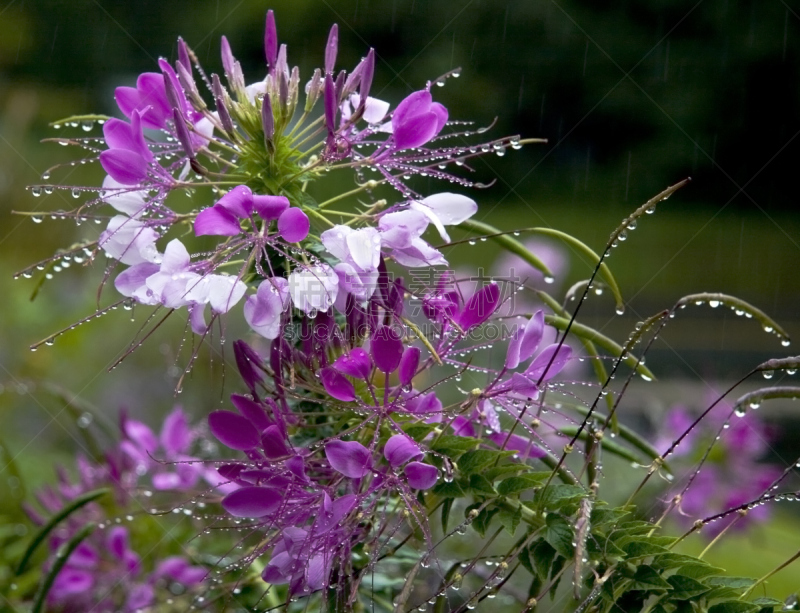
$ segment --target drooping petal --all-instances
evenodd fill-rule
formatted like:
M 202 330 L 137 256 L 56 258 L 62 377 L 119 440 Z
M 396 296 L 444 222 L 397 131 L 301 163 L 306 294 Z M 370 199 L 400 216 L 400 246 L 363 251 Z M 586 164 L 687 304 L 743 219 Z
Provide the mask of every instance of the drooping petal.
M 418 239 L 428 226 L 429 220 L 422 212 L 409 209 L 384 215 L 379 219 L 378 226 L 381 233 L 382 244 L 389 248 L 398 249 L 410 247 L 414 239 Z
M 572 353 L 571 347 L 565 344 L 560 344 L 556 343 L 545 348 L 533 361 L 530 366 L 526 369 L 525 374 L 532 379 L 546 381 L 556 376 L 566 365 Z
M 333 368 L 346 375 L 367 379 L 372 371 L 372 362 L 368 353 L 362 348 L 354 348 L 349 352 L 339 357 L 333 365 Z
M 410 460 L 420 458 L 424 455 L 418 445 L 408 436 L 404 434 L 396 434 L 389 438 L 384 448 L 384 456 L 393 468 L 400 466 Z
M 420 201 L 424 206 L 429 208 L 444 225 L 457 225 L 470 218 L 477 212 L 478 207 L 475 201 L 463 195 L 446 192 L 426 197 Z
M 520 347 L 522 340 L 524 330 L 521 326 L 517 326 L 510 339 L 505 361 L 505 368 L 510 369 L 514 369 L 520 364 Z
M 419 462 L 414 461 L 406 465 L 404 469 L 404 473 L 407 479 L 409 486 L 413 489 L 426 490 L 434 486 L 438 478 L 438 470 L 434 466 Z
M 126 185 L 135 185 L 141 182 L 147 175 L 148 163 L 143 157 L 136 152 L 124 149 L 112 149 L 101 152 L 99 156 L 100 161 L 103 168 L 111 177 L 120 183 Z
M 429 91 L 425 90 L 419 90 L 409 95 L 399 103 L 392 116 L 392 123 L 395 129 L 408 120 L 408 118 L 427 112 L 432 104 L 432 97 Z
M 363 477 L 369 473 L 371 468 L 371 454 L 369 450 L 356 441 L 332 441 L 325 446 L 325 450 L 326 456 L 332 468 L 347 477 L 352 478 L 359 478 Z
M 530 319 L 526 325 L 521 340 L 519 352 L 519 357 L 520 361 L 525 361 L 533 355 L 538 347 L 542 339 L 544 331 L 544 314 L 542 310 L 538 310 Z
M 399 373 L 400 385 L 405 386 L 410 385 L 419 365 L 421 352 L 419 348 L 415 347 L 408 347 L 403 354 L 399 366 Z
M 214 206 L 205 209 L 198 214 L 194 223 L 195 236 L 209 235 L 224 236 L 234 236 L 239 235 L 242 231 L 239 221 L 235 215 L 231 212 L 222 207 Z
M 225 445 L 233 449 L 245 451 L 257 447 L 260 443 L 260 437 L 258 432 L 246 418 L 229 411 L 215 411 L 209 414 L 208 421 L 212 434 Z
M 127 215 L 132 218 L 138 217 L 143 213 L 146 208 L 145 198 L 147 195 L 147 191 L 134 191 L 122 184 L 116 181 L 108 174 L 103 181 L 103 186 L 104 190 L 101 194 L 101 199 L 109 204 L 118 211 Z
M 475 293 L 467 303 L 464 308 L 454 319 L 457 324 L 465 331 L 484 323 L 495 311 L 500 303 L 500 289 L 497 283 L 491 283 Z
M 263 433 L 261 437 L 262 447 L 265 457 L 269 460 L 275 460 L 289 456 L 292 453 L 283 434 L 278 426 L 272 425 L 267 428 Z
M 289 199 L 285 196 L 265 196 L 253 195 L 253 208 L 264 221 L 272 221 L 279 218 L 284 211 L 289 208 Z
M 437 128 L 438 119 L 436 114 L 432 112 L 426 112 L 409 118 L 399 125 L 396 125 L 393 120 L 393 135 L 396 149 L 407 149 L 420 147 L 432 139 L 438 133 Z
M 378 369 L 386 373 L 390 373 L 397 369 L 403 355 L 404 348 L 400 332 L 390 326 L 382 326 L 374 332 L 371 341 L 371 351 L 373 359 Z
M 300 208 L 292 207 L 283 212 L 277 220 L 278 230 L 279 235 L 285 240 L 290 243 L 296 243 L 305 239 L 308 235 L 310 228 L 310 222 L 308 217 Z
M 328 367 L 320 370 L 320 378 L 327 393 L 334 398 L 346 402 L 352 401 L 356 399 L 355 389 L 352 383 L 344 376 L 332 368 Z
M 253 203 L 254 197 L 250 188 L 245 185 L 239 185 L 230 190 L 215 203 L 214 207 L 220 207 L 228 211 L 240 219 L 248 218 L 253 210 Z
M 223 499 L 221 504 L 226 511 L 235 517 L 252 518 L 260 518 L 276 511 L 280 506 L 283 499 L 283 494 L 275 489 L 255 486 L 246 486 L 232 492 Z
M 190 446 L 192 439 L 185 413 L 179 407 L 168 414 L 164 421 L 160 435 L 161 446 L 171 455 L 185 452 Z
M 255 426 L 258 431 L 262 431 L 271 425 L 271 423 L 265 411 L 260 404 L 251 399 L 241 395 L 235 394 L 231 394 L 231 402 L 242 415 Z
M 322 264 L 306 268 L 296 268 L 290 275 L 288 281 L 288 289 L 294 305 L 305 313 L 323 311 L 327 311 L 335 301 L 338 291 L 338 277 L 333 269 L 328 264 Z
M 283 302 L 277 289 L 270 280 L 265 280 L 260 284 L 256 294 L 248 298 L 244 306 L 244 315 L 247 322 L 255 332 L 267 339 L 275 339 L 280 333 L 281 316 L 284 309 Z
M 351 261 L 362 271 L 373 271 L 377 269 L 380 259 L 381 238 L 377 230 L 373 228 L 364 228 L 350 233 L 345 237 L 345 240 Z
M 447 261 L 441 253 L 421 238 L 413 239 L 409 247 L 401 249 L 393 249 L 392 256 L 398 264 L 411 268 L 425 266 L 447 265 Z

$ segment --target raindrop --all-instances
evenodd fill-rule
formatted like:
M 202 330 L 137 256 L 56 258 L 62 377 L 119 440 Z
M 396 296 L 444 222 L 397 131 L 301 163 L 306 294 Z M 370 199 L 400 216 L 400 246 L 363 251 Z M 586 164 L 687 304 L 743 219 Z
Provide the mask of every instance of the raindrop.
M 761 373 L 765 380 L 766 379 L 772 379 L 774 374 L 775 373 L 771 370 L 765 370 Z
M 94 122 L 90 120 L 85 120 L 81 122 L 81 126 L 82 130 L 88 132 L 92 130 Z
M 720 301 L 716 300 L 710 300 L 709 302 L 709 306 L 712 308 L 717 308 L 721 304 Z
M 34 197 L 38 197 L 42 195 L 42 191 L 41 187 L 35 186 L 30 188 L 31 193 Z
M 773 327 L 767 324 L 764 324 L 763 326 L 763 330 L 768 333 L 772 333 L 774 329 Z
M 73 188 L 71 193 L 73 198 L 78 198 L 81 196 L 81 192 L 79 189 L 75 188 Z
M 788 347 L 791 343 L 790 339 L 786 338 L 783 338 L 781 341 L 781 345 L 784 347 Z
M 31 219 L 34 223 L 38 223 L 36 224 L 42 223 L 42 218 L 38 216 L 32 216 Z
M 620 316 L 624 314 L 624 307 L 622 306 L 618 306 L 615 311 L 617 315 L 621 315 Z
M 551 284 L 555 281 L 554 277 L 547 275 L 544 278 L 544 282 L 547 284 Z

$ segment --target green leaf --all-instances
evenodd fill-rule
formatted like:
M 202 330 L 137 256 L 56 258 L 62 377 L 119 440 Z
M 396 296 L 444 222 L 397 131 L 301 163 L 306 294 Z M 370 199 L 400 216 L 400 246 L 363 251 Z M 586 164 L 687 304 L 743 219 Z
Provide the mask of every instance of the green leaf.
M 723 575 L 726 571 L 721 568 L 712 566 L 694 558 L 694 561 L 680 567 L 677 572 L 682 575 L 688 576 L 697 579 L 702 579 L 711 576 Z
M 707 585 L 716 586 L 728 587 L 736 589 L 746 589 L 755 584 L 756 580 L 752 578 L 746 577 L 715 576 L 707 580 Z
M 515 510 L 507 509 L 509 508 L 501 507 L 498 514 L 498 519 L 505 529 L 513 536 L 521 520 L 522 515 L 519 507 Z
M 477 517 L 473 521 L 471 525 L 482 538 L 485 537 L 487 531 L 494 517 L 499 512 L 496 507 L 487 507 L 481 511 Z M 467 514 L 471 509 L 472 508 L 467 508 Z
M 495 497 L 497 493 L 489 480 L 481 474 L 473 474 L 470 478 L 470 488 L 475 494 Z
M 566 558 L 571 558 L 574 552 L 574 531 L 572 525 L 559 515 L 551 513 L 547 517 L 545 538 L 550 545 L 560 554 Z
M 411 423 L 413 424 L 407 424 L 403 427 L 403 431 L 410 437 L 417 442 L 420 442 L 438 426 L 438 424 Z
M 492 482 L 500 478 L 516 473 L 529 470 L 529 465 L 518 463 L 514 463 L 510 464 L 505 464 L 498 466 L 492 467 L 482 473 L 488 480 Z M 549 476 L 551 473 L 544 473 Z
M 735 600 L 731 600 L 726 602 L 716 604 L 708 609 L 708 613 L 758 613 L 760 607 L 756 604 Z
M 652 567 L 648 565 L 639 565 L 632 579 L 630 590 L 635 591 L 645 590 L 646 591 L 668 589 L 672 589 L 671 584 L 664 580 L 658 572 Z
M 75 499 L 50 518 L 46 524 L 35 534 L 31 542 L 25 552 L 17 568 L 16 574 L 19 575 L 25 570 L 26 565 L 37 548 L 47 537 L 50 533 L 60 522 L 85 505 L 99 498 L 110 491 L 107 489 L 98 489 L 87 493 Z
M 632 560 L 664 554 L 670 552 L 666 548 L 653 543 L 648 540 L 634 540 L 622 546 L 622 549 L 626 552 L 628 560 Z
M 606 506 L 602 506 L 603 503 L 597 502 L 590 515 L 590 524 L 595 528 L 603 526 L 604 524 L 611 523 L 615 529 L 619 524 L 621 519 L 631 513 L 630 509 L 625 507 L 613 508 Z
M 541 508 L 549 510 L 556 510 L 572 502 L 576 502 L 588 495 L 585 489 L 580 486 L 564 484 L 552 484 L 536 492 L 532 508 Z M 525 506 L 529 506 L 528 502 Z
M 447 498 L 455 498 L 466 497 L 465 487 L 469 487 L 464 484 L 464 487 L 457 481 L 450 482 L 440 482 L 430 491 L 435 495 Z
M 508 478 L 501 481 L 497 488 L 497 492 L 503 496 L 511 496 L 516 495 L 525 491 L 539 487 L 543 485 L 550 473 L 530 473 Z
M 40 585 L 35 598 L 31 613 L 41 613 L 44 609 L 46 598 L 56 578 L 68 560 L 70 556 L 83 540 L 91 534 L 95 528 L 94 524 L 89 523 L 82 528 L 68 541 L 60 547 L 55 557 L 54 563 Z
M 751 602 L 757 605 L 763 607 L 768 607 L 783 606 L 784 602 L 774 598 L 768 597 L 760 597 Z
M 18 488 L 9 488 L 15 499 L 25 499 L 25 482 L 20 471 L 16 460 L 2 440 L 0 440 L 0 464 L 2 464 L 9 477 L 13 477 L 18 485 Z M 6 480 L 10 483 L 11 479 Z
M 668 583 L 672 586 L 673 590 L 669 595 L 669 599 L 682 600 L 687 600 L 709 591 L 710 587 L 692 578 L 681 575 L 673 575 L 666 579 Z
M 442 529 L 444 533 L 447 533 L 447 526 L 449 518 L 450 513 L 454 502 L 454 498 L 447 498 L 443 501 L 442 506 L 441 517 Z
M 433 442 L 432 450 L 447 456 L 453 459 L 457 459 L 464 452 L 475 448 L 479 441 L 470 437 L 464 437 L 452 435 L 442 435 Z
M 547 578 L 551 573 L 551 569 L 557 554 L 556 550 L 546 540 L 539 540 L 533 546 L 529 547 L 530 556 L 533 560 L 537 574 L 543 578 Z
M 501 459 L 511 456 L 515 453 L 513 450 L 490 450 L 478 449 L 480 450 L 468 451 L 462 455 L 458 461 L 458 468 L 463 475 L 470 475 L 479 473 Z

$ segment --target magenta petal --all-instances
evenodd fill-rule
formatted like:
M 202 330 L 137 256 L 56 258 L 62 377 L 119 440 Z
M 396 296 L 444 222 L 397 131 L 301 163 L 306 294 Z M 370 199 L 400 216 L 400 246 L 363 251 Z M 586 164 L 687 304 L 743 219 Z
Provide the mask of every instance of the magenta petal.
M 212 206 L 201 211 L 197 216 L 194 223 L 194 228 L 196 236 L 208 235 L 229 236 L 234 236 L 239 235 L 242 231 L 238 219 L 229 211 L 222 207 Z
M 403 355 L 404 347 L 401 339 L 400 332 L 389 326 L 382 326 L 375 331 L 371 341 L 371 351 L 373 359 L 377 367 L 382 371 L 386 373 L 390 373 L 397 369 Z
M 95 582 L 93 574 L 91 572 L 73 569 L 67 566 L 58 573 L 50 593 L 51 597 L 57 600 L 75 594 L 79 594 L 87 592 L 93 588 Z
M 459 415 L 453 419 L 450 425 L 455 435 L 459 436 L 472 437 L 476 437 L 476 431 L 471 421 L 463 416 Z
M 438 478 L 438 472 L 436 467 L 430 465 L 414 461 L 405 466 L 404 470 L 409 486 L 413 489 L 425 490 L 434 486 Z
M 128 534 L 127 529 L 121 526 L 115 526 L 108 532 L 106 539 L 106 544 L 110 552 L 116 557 L 122 559 L 128 550 Z
M 462 311 L 454 318 L 456 323 L 466 332 L 470 329 L 483 323 L 492 315 L 499 305 L 500 301 L 500 288 L 496 283 L 492 283 L 474 294 L 467 303 Z
M 231 394 L 231 401 L 238 411 L 260 431 L 262 431 L 269 427 L 271 424 L 265 410 L 258 403 L 251 399 L 237 394 Z
M 393 468 L 399 466 L 412 459 L 421 458 L 423 454 L 419 447 L 411 438 L 404 434 L 395 434 L 387 442 L 384 448 L 384 455 Z
M 367 352 L 361 348 L 355 348 L 349 352 L 339 357 L 333 365 L 333 368 L 346 375 L 367 379 L 371 373 L 372 367 L 372 362 Z
M 235 517 L 254 518 L 263 517 L 277 510 L 283 500 L 283 493 L 273 489 L 254 486 L 246 486 L 232 492 L 223 499 L 221 504 L 226 511 Z
M 531 357 L 538 347 L 543 336 L 544 328 L 544 315 L 542 310 L 538 310 L 531 318 L 525 327 L 521 340 L 519 357 L 521 361 L 525 361 Z
M 99 158 L 103 169 L 116 181 L 125 185 L 132 185 L 140 183 L 147 175 L 148 162 L 136 152 L 125 149 L 111 149 L 100 153 Z
M 415 347 L 408 347 L 403 354 L 399 366 L 399 373 L 400 385 L 405 386 L 410 385 L 419 365 L 421 352 L 419 348 Z
M 183 453 L 188 449 L 192 441 L 192 437 L 188 425 L 185 413 L 180 408 L 176 408 L 165 418 L 160 435 L 161 446 L 170 454 Z
M 228 411 L 215 411 L 209 414 L 208 420 L 211 431 L 218 440 L 230 448 L 240 450 L 249 450 L 257 447 L 260 443 L 259 433 L 246 418 Z
M 362 478 L 370 472 L 371 462 L 371 454 L 369 450 L 359 443 L 355 441 L 348 442 L 342 441 L 334 441 L 325 445 L 325 450 L 326 456 L 332 468 L 347 477 L 352 478 Z
M 266 60 L 270 73 L 274 72 L 276 59 L 278 54 L 278 41 L 276 25 L 273 11 L 270 9 L 267 13 L 265 29 L 264 45 Z
M 115 99 L 118 106 L 125 116 L 129 118 L 133 110 L 142 110 L 139 107 L 141 96 L 137 88 L 121 86 L 115 89 Z
M 432 103 L 432 96 L 428 90 L 419 90 L 411 94 L 399 103 L 392 116 L 392 124 L 395 129 L 409 118 L 429 111 Z
M 448 112 L 446 108 L 439 103 L 432 103 L 429 111 L 435 114 L 437 120 L 436 127 L 436 134 L 438 134 L 446 124 L 448 117 Z
M 262 445 L 265 457 L 269 460 L 274 460 L 292 455 L 287 445 L 286 441 L 279 427 L 274 424 L 265 430 L 261 437 Z
M 251 189 L 245 185 L 239 185 L 228 192 L 215 203 L 215 207 L 221 207 L 228 211 L 240 219 L 248 218 L 253 210 L 253 195 Z
M 352 383 L 344 376 L 332 368 L 328 367 L 323 369 L 320 373 L 321 380 L 326 391 L 331 396 L 339 400 L 347 402 L 356 400 L 355 389 Z
M 253 207 L 258 214 L 266 221 L 271 221 L 279 218 L 283 212 L 289 208 L 290 204 L 289 200 L 284 196 L 260 195 L 253 195 Z
M 565 344 L 552 344 L 544 349 L 533 361 L 530 366 L 526 369 L 525 374 L 532 379 L 546 381 L 554 377 L 563 369 L 570 357 L 572 352 L 571 347 Z
M 505 368 L 510 369 L 514 369 L 520 364 L 520 348 L 523 336 L 523 327 L 518 326 L 511 337 L 507 351 L 505 362 Z
M 396 148 L 401 149 L 414 148 L 419 147 L 432 139 L 437 133 L 437 124 L 438 120 L 437 115 L 431 112 L 427 112 L 411 118 L 404 122 L 393 130 L 393 134 Z
M 278 228 L 278 232 L 283 239 L 290 243 L 295 243 L 304 240 L 308 235 L 310 228 L 310 222 L 307 215 L 303 211 L 298 208 L 289 208 L 280 215 L 277 222 Z

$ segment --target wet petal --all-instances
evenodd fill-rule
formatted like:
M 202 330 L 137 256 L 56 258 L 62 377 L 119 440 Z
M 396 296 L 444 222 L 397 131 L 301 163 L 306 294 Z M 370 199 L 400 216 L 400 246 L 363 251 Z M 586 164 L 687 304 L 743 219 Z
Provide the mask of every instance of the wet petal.
M 282 493 L 273 489 L 254 486 L 245 486 L 227 495 L 221 503 L 227 512 L 236 517 L 257 518 L 263 517 L 277 510 L 282 502 Z
M 296 243 L 305 239 L 308 235 L 310 228 L 310 222 L 307 215 L 299 208 L 294 207 L 288 209 L 281 214 L 277 222 L 279 235 L 285 240 L 290 243 Z
M 290 206 L 289 200 L 284 196 L 262 195 L 253 195 L 253 207 L 260 217 L 267 221 L 277 220 Z
M 412 459 L 421 458 L 423 454 L 418 445 L 408 436 L 404 434 L 397 434 L 390 437 L 384 448 L 384 455 L 394 469 Z
M 367 379 L 372 371 L 372 362 L 367 352 L 362 348 L 355 348 L 349 352 L 339 357 L 333 365 L 333 368 L 346 375 Z
M 192 438 L 188 425 L 185 413 L 179 407 L 168 414 L 164 421 L 160 435 L 161 445 L 169 454 L 183 453 L 189 448 Z
M 405 386 L 410 385 L 419 365 L 421 352 L 419 348 L 415 347 L 408 347 L 403 354 L 399 366 L 399 373 L 400 385 Z
M 390 326 L 382 326 L 374 332 L 371 341 L 371 351 L 373 359 L 378 369 L 386 373 L 390 373 L 397 369 L 403 355 L 404 348 L 400 333 L 399 331 Z
M 532 379 L 547 381 L 556 376 L 566 365 L 571 355 L 571 347 L 565 344 L 560 345 L 556 343 L 545 348 L 533 361 L 530 366 L 526 369 L 525 374 Z
M 208 418 L 209 426 L 213 435 L 225 445 L 235 450 L 249 450 L 258 446 L 261 441 L 258 433 L 248 419 L 228 411 L 213 411 Z
M 355 400 L 356 397 L 354 385 L 345 377 L 332 368 L 328 367 L 323 369 L 320 373 L 320 378 L 327 393 L 334 398 L 347 402 Z
M 454 318 L 456 323 L 465 331 L 466 331 L 483 323 L 492 315 L 499 305 L 500 301 L 500 289 L 497 283 L 492 283 L 477 292 L 467 303 L 462 311 Z
M 435 485 L 438 478 L 438 470 L 433 466 L 416 461 L 410 463 L 405 466 L 404 470 L 409 486 L 413 489 L 427 490 Z
M 519 361 L 524 361 L 528 359 L 533 355 L 542 339 L 544 331 L 544 315 L 542 310 L 538 310 L 530 319 L 526 325 L 521 339 Z
M 232 212 L 222 207 L 213 206 L 205 209 L 198 214 L 194 223 L 195 236 L 209 235 L 226 236 L 236 236 L 243 232 L 239 220 Z
M 326 456 L 332 468 L 349 478 L 362 478 L 370 472 L 371 462 L 371 454 L 367 448 L 355 441 L 348 442 L 342 441 L 335 441 L 328 443 L 325 447 Z

